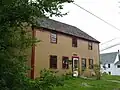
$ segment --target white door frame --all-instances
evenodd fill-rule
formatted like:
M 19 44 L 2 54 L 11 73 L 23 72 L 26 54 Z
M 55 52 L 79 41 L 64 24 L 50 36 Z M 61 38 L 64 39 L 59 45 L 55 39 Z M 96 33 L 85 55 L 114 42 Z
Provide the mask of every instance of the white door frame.
M 72 59 L 72 68 L 73 76 L 78 77 L 79 73 L 79 57 L 75 56 L 73 56 Z M 75 61 L 78 61 L 76 62 L 77 66 L 76 64 L 77 67 L 75 67 Z

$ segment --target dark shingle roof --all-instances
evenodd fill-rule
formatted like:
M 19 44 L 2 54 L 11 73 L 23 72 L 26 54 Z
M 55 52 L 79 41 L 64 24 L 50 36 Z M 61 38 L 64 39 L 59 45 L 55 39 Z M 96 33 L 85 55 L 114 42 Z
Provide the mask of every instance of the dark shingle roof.
M 118 52 L 114 52 L 110 53 L 100 54 L 100 62 L 103 64 L 107 64 L 114 63 L 115 60 Z
M 41 27 L 46 28 L 52 30 L 56 30 L 54 31 L 60 32 L 65 34 L 74 36 L 87 40 L 93 41 L 99 43 L 99 41 L 98 41 L 86 33 L 82 31 L 76 27 L 63 23 L 50 19 L 38 19 L 37 22 L 37 27 Z

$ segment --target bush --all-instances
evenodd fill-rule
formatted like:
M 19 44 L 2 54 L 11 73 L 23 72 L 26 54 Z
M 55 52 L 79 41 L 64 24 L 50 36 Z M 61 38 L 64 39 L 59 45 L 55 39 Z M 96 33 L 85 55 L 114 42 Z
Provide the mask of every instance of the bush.
M 40 71 L 40 77 L 36 78 L 35 80 L 31 80 L 30 85 L 31 83 L 30 87 L 31 86 L 29 90 L 53 90 L 51 89 L 55 86 L 63 86 L 64 84 L 64 79 L 62 77 L 58 76 L 55 75 L 56 72 L 44 69 L 45 70 Z
M 102 79 L 101 78 L 100 67 L 100 66 L 96 64 L 95 64 L 93 69 L 95 73 L 97 81 L 98 80 Z
M 74 79 L 74 77 L 73 77 L 71 72 L 65 74 L 63 74 L 62 77 L 64 80 Z

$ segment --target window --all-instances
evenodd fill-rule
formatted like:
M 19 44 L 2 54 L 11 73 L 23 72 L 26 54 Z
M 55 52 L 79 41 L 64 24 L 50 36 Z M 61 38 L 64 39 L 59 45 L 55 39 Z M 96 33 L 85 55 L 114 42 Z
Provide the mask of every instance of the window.
M 92 69 L 93 69 L 93 59 L 89 59 L 89 68 Z
M 117 68 L 120 68 L 120 65 L 117 65 Z
M 92 42 L 88 42 L 88 49 L 91 50 L 93 49 L 92 44 Z
M 78 38 L 74 37 L 72 39 L 72 47 L 77 47 L 77 39 Z
M 111 75 L 111 72 L 108 72 L 109 75 Z
M 110 64 L 108 64 L 108 68 L 110 68 Z
M 51 33 L 50 36 L 50 42 L 53 43 L 57 43 L 57 34 L 55 33 Z
M 57 69 L 57 56 L 52 56 L 51 54 L 50 59 L 50 68 Z
M 63 57 L 62 60 L 62 68 L 64 69 L 68 69 L 69 67 L 69 58 L 67 57 Z
M 83 72 L 86 68 L 86 59 L 84 58 L 82 58 L 82 70 Z
M 103 69 L 106 70 L 106 66 L 107 65 L 103 64 Z

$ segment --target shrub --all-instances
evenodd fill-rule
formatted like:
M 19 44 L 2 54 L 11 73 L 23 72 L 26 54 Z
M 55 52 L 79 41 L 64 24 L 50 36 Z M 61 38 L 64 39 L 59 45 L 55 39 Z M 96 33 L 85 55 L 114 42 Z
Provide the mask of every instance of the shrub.
M 65 74 L 63 74 L 62 77 L 64 80 L 74 79 L 74 77 L 73 77 L 71 72 Z
M 40 77 L 36 78 L 35 80 L 31 80 L 30 82 L 30 86 L 31 86 L 29 90 L 53 90 L 51 89 L 55 86 L 63 86 L 64 84 L 64 79 L 62 77 L 58 76 L 55 75 L 56 72 L 44 69 L 45 70 L 41 70 L 40 73 Z
M 95 64 L 93 69 L 95 73 L 97 81 L 98 79 L 99 81 L 101 77 L 100 70 L 100 66 L 97 64 Z

